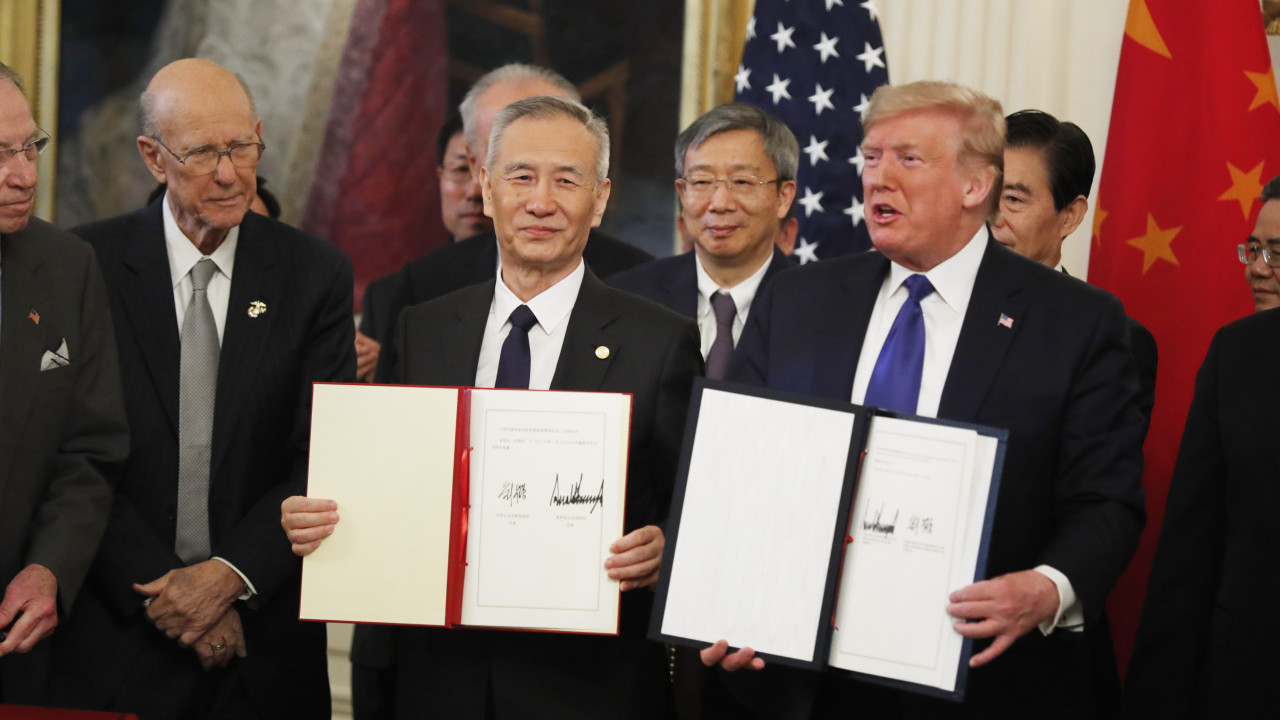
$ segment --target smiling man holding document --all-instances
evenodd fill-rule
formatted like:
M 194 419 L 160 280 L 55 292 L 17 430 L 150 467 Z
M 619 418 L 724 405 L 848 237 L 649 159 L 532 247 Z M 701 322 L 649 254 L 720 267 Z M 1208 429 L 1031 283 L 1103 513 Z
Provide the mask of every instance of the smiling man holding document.
M 398 716 L 468 718 L 665 718 L 669 702 L 662 647 L 642 639 L 651 600 L 647 592 L 629 592 L 655 583 L 663 544 L 662 522 L 666 517 L 692 379 L 702 370 L 698 336 L 694 323 L 651 303 L 605 287 L 581 261 L 590 229 L 598 225 L 609 196 L 607 129 L 601 120 L 577 103 L 559 98 L 533 97 L 508 105 L 496 120 L 481 181 L 486 213 L 494 218 L 501 260 L 495 279 L 406 310 L 395 334 L 399 360 L 389 381 L 395 384 L 500 387 L 633 393 L 624 537 L 615 542 L 605 566 L 624 592 L 619 636 L 405 628 L 398 631 Z M 282 521 L 299 555 L 313 551 L 338 523 L 337 504 L 323 499 L 291 498 L 284 503 Z
M 1125 341 L 1123 310 L 1113 297 L 1011 253 L 990 238 L 984 222 L 1001 179 L 1004 123 L 999 103 L 966 87 L 939 81 L 878 88 L 865 117 L 863 186 L 874 251 L 806 266 L 780 276 L 758 299 L 727 376 L 732 380 L 934 417 L 1009 429 L 1008 448 L 996 512 L 986 579 L 937 598 L 937 607 L 953 616 L 957 633 L 978 639 L 965 702 L 961 705 L 895 692 L 882 692 L 843 679 L 770 667 L 740 684 L 779 690 L 759 710 L 770 717 L 819 718 L 882 702 L 884 717 L 1093 717 L 1087 652 L 1081 634 L 1065 631 L 1097 617 L 1109 588 L 1130 559 L 1144 521 L 1141 477 L 1144 424 L 1136 406 L 1136 372 Z M 762 666 L 746 649 L 726 656 L 723 642 L 703 652 L 704 661 L 733 669 Z

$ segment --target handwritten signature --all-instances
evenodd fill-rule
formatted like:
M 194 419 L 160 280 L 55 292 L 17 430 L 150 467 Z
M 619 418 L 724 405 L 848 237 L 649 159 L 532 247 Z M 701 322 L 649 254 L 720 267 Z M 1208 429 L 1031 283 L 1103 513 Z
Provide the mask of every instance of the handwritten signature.
M 887 522 L 883 522 L 883 502 L 881 506 L 870 519 L 864 519 L 862 526 L 864 531 L 882 535 L 887 537 L 895 534 L 898 512 L 895 510 L 892 520 Z
M 520 483 L 504 482 L 498 496 L 500 500 L 507 501 L 509 506 L 513 506 L 526 500 L 526 483 Z
M 589 513 L 593 513 L 596 507 L 603 507 L 603 498 L 604 480 L 602 479 L 599 492 L 595 495 L 583 495 L 581 491 L 584 476 L 580 475 L 579 480 L 569 488 L 568 494 L 561 495 L 559 488 L 559 475 L 557 473 L 549 504 L 553 506 L 574 505 L 590 505 Z

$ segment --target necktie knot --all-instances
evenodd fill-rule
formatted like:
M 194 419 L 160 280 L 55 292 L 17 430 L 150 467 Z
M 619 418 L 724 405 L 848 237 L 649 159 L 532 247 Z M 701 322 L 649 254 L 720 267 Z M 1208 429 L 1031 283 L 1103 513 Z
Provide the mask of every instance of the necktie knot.
M 934 292 L 934 288 L 928 278 L 922 274 L 913 274 L 904 280 L 904 285 L 907 287 L 910 299 L 918 302 Z
M 717 292 L 712 295 L 710 300 L 712 307 L 718 326 L 732 328 L 732 324 L 737 312 L 737 308 L 735 302 L 729 294 L 724 292 Z
M 217 270 L 217 265 L 210 259 L 206 257 L 197 262 L 190 272 L 193 284 L 193 290 L 198 291 L 204 291 L 213 275 Z
M 513 328 L 517 328 L 522 332 L 527 333 L 537 322 L 537 318 L 528 306 L 522 304 L 513 310 L 509 318 Z

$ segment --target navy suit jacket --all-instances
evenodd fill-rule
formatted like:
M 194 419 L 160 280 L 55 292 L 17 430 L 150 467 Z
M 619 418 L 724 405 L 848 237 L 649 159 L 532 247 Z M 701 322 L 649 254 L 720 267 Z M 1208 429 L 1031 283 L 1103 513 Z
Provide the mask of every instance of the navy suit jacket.
M 1066 574 L 1083 605 L 1087 623 L 1100 617 L 1108 591 L 1133 554 L 1145 519 L 1141 478 L 1145 422 L 1136 406 L 1137 376 L 1127 342 L 1123 308 L 1114 297 L 1019 256 L 988 239 L 941 399 L 938 417 L 1004 428 L 1010 433 L 991 544 L 987 578 L 1046 564 Z M 890 261 L 874 251 L 803 266 L 776 278 L 756 302 L 728 373 L 729 379 L 833 399 L 849 401 L 864 335 Z M 965 706 L 903 697 L 904 716 L 945 716 L 1039 708 L 1050 715 L 1092 712 L 1088 651 L 1078 634 L 1059 631 L 1046 638 L 1034 629 L 990 665 L 972 672 Z M 1014 320 L 1011 328 L 999 324 L 1002 314 Z
M 249 578 L 259 594 L 248 603 L 238 603 L 249 657 L 233 660 L 228 668 L 260 711 L 275 717 L 329 717 L 324 626 L 297 621 L 300 566 L 280 525 L 280 504 L 288 496 L 305 494 L 312 382 L 354 380 L 353 280 L 349 259 L 332 245 L 251 211 L 241 223 L 220 357 L 213 426 L 209 510 L 212 555 L 227 559 Z M 166 678 L 157 682 L 176 697 L 203 674 L 193 650 L 183 650 L 148 623 L 131 583 L 146 583 L 185 565 L 174 550 L 178 464 L 179 336 L 162 221 L 161 200 L 137 212 L 75 229 L 96 249 L 111 300 L 132 442 L 101 548 L 70 624 L 58 631 L 55 664 L 65 683 L 54 697 L 69 705 L 95 709 L 108 707 L 131 663 L 163 658 Z M 252 301 L 264 302 L 267 310 L 254 318 L 247 311 Z
M 1280 585 L 1274 566 L 1280 552 L 1274 512 L 1280 505 L 1280 470 L 1273 437 L 1276 414 L 1274 396 L 1262 390 L 1280 363 L 1280 310 L 1268 310 L 1231 323 L 1217 332 L 1199 371 L 1170 486 L 1161 532 L 1125 688 L 1125 718 L 1266 717 L 1276 708 L 1274 680 L 1280 667 L 1275 650 L 1280 644 L 1280 629 L 1270 620 Z
M 687 317 L 696 319 L 698 294 L 696 262 L 696 253 L 692 251 L 676 256 L 655 260 L 609 278 L 608 285 L 647 298 Z M 794 266 L 793 261 L 775 247 L 756 296 L 777 273 Z

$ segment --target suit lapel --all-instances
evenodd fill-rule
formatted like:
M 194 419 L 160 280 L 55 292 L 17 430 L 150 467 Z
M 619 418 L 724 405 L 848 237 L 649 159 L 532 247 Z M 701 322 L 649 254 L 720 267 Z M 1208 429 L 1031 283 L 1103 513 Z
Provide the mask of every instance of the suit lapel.
M 256 218 L 247 213 L 238 240 L 220 355 L 213 430 L 212 473 L 216 473 L 239 418 L 251 397 L 251 390 L 282 303 L 289 302 L 280 293 L 282 283 L 275 267 L 276 262 L 275 249 Z M 249 311 L 251 304 L 261 303 L 266 309 L 253 316 Z
M 133 281 L 119 283 L 118 292 L 126 319 L 116 318 L 115 323 L 127 322 L 132 330 L 166 416 L 176 437 L 178 430 L 178 420 L 180 349 L 172 282 L 164 236 L 161 203 L 153 203 L 140 214 L 139 236 L 127 240 L 128 246 L 122 254 L 122 262 L 134 275 Z
M 876 252 L 874 261 L 858 262 L 845 278 L 841 288 L 843 296 L 826 299 L 830 308 L 848 308 L 846 312 L 831 313 L 832 326 L 823 328 L 824 361 L 822 371 L 813 373 L 814 392 L 819 395 L 836 399 L 850 399 L 855 375 L 864 339 L 879 291 L 889 267 L 889 261 Z M 824 316 L 824 325 L 828 319 Z
M 1004 326 L 1000 324 L 1001 317 L 1008 317 L 1015 323 L 1024 323 L 1032 319 L 1025 317 L 1025 298 L 1022 293 L 1023 282 L 1010 265 L 1010 251 L 997 247 L 994 240 L 989 240 L 983 259 L 980 265 L 941 399 L 938 415 L 952 420 L 970 421 L 975 418 L 993 382 L 1000 373 L 1005 354 L 1022 325 Z
M 695 251 L 689 251 L 678 260 L 673 272 L 665 276 L 662 281 L 663 289 L 667 296 L 667 306 L 674 311 L 691 318 L 697 318 L 698 293 L 697 271 L 695 265 L 697 261 Z
M 0 278 L 0 314 L 0 444 L 0 498 L 20 439 L 36 396 L 42 357 L 45 349 L 44 332 L 30 317 L 32 309 L 38 313 L 46 308 L 45 297 L 39 278 L 40 259 L 24 251 L 7 236 L 1 239 L 0 258 L 3 263 L 3 274 Z
M 556 390 L 598 391 L 615 356 L 620 352 L 634 350 L 622 347 L 622 339 L 609 332 L 609 327 L 618 316 L 608 288 L 586 267 L 582 285 L 569 318 L 564 341 L 550 388 Z M 601 352 L 599 348 L 607 348 L 607 354 Z

